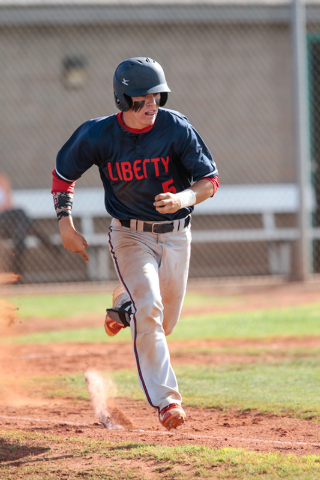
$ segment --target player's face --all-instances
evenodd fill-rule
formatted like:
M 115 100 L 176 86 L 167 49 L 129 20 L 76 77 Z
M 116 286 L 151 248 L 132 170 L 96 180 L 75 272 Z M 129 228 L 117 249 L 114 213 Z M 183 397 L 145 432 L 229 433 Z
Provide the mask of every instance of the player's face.
M 155 122 L 158 111 L 160 100 L 160 93 L 153 94 L 149 94 L 137 97 L 132 97 L 133 104 L 131 108 L 128 112 L 124 112 L 123 116 L 123 120 L 126 125 L 132 128 L 141 129 L 151 125 Z

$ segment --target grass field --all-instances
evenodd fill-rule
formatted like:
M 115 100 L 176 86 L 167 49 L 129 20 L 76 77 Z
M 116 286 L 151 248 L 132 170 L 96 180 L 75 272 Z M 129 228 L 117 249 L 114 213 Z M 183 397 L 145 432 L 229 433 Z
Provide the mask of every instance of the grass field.
M 257 411 L 267 421 L 269 415 L 273 415 L 283 431 L 290 422 L 309 422 L 311 435 L 314 424 L 317 429 L 320 412 L 319 399 L 320 395 L 320 303 L 311 303 L 270 309 L 244 310 L 247 301 L 240 296 L 213 297 L 209 295 L 192 293 L 187 296 L 185 305 L 194 311 L 199 310 L 199 315 L 188 314 L 188 308 L 168 341 L 174 346 L 172 353 L 177 362 L 175 369 L 185 406 L 195 409 L 216 412 L 244 412 Z M 270 435 L 268 451 L 259 452 L 257 448 L 239 448 L 237 441 L 232 441 L 231 430 L 226 430 L 231 445 L 214 447 L 187 441 L 180 445 L 161 445 L 147 437 L 143 440 L 123 437 L 115 441 L 62 434 L 57 435 L 45 433 L 48 428 L 32 431 L 27 428 L 19 430 L 18 425 L 7 427 L 0 423 L 0 479 L 23 478 L 37 480 L 56 478 L 113 479 L 182 479 L 210 478 L 219 479 L 269 479 L 310 480 L 320 478 L 320 456 L 313 454 L 302 455 L 299 450 L 282 454 L 274 450 L 278 437 Z M 111 298 L 101 294 L 80 295 L 54 295 L 10 298 L 11 302 L 19 307 L 19 314 L 25 323 L 35 318 L 52 319 L 75 318 L 88 315 L 100 315 Z M 27 392 L 34 403 L 44 398 L 49 402 L 73 402 L 75 410 L 89 399 L 82 369 L 65 374 L 19 375 L 20 387 Z M 3 338 L 2 343 L 18 349 L 30 347 L 34 351 L 42 346 L 50 351 L 50 345 L 85 343 L 112 345 L 113 340 L 101 334 L 101 327 L 89 327 L 46 331 Z M 143 403 L 144 398 L 138 382 L 135 368 L 120 369 L 113 371 L 100 371 L 107 381 L 112 381 L 115 387 L 113 396 Z M 0 378 L 0 389 L 9 399 L 11 385 L 3 374 Z M 210 313 L 210 307 L 222 307 L 231 304 L 235 306 L 235 311 Z M 130 343 L 130 335 L 127 329 L 121 333 L 121 340 L 125 346 Z M 249 433 L 259 439 L 263 432 L 258 427 Z M 320 443 L 320 435 L 309 440 L 310 445 Z M 310 346 L 304 339 L 312 337 L 319 340 Z M 284 342 L 286 338 L 294 339 L 294 345 Z M 195 345 L 196 341 L 206 341 L 207 345 Z M 302 442 L 308 446 L 307 433 Z M 294 445 L 296 433 L 289 439 Z M 199 360 L 194 365 L 193 356 Z
M 196 325 L 193 316 L 182 316 L 175 330 L 169 337 L 167 341 L 221 338 L 258 338 L 282 335 L 294 335 L 299 336 L 320 335 L 320 324 L 319 319 L 320 303 L 308 306 L 296 307 L 291 310 L 287 308 L 262 311 L 231 313 L 222 313 L 213 315 L 207 314 L 198 314 Z M 22 343 L 75 342 L 87 341 L 91 342 L 112 341 L 109 337 L 101 334 L 101 327 L 92 327 L 90 328 L 78 328 L 37 333 L 9 338 L 11 342 Z M 131 337 L 128 329 L 122 332 L 121 341 L 130 341 Z
M 81 295 L 77 294 L 34 295 L 30 295 L 10 296 L 10 302 L 19 309 L 21 318 L 25 319 L 38 317 L 41 318 L 66 318 L 88 315 L 100 315 L 107 307 L 111 305 L 112 297 L 111 293 L 82 293 Z M 231 303 L 241 302 L 241 298 L 230 296 L 213 298 L 209 295 L 189 292 L 186 296 L 183 304 L 188 307 L 220 305 L 225 305 Z
M 186 296 L 184 304 L 185 312 L 192 307 L 195 312 L 190 315 L 186 314 L 182 315 L 176 328 L 167 341 L 182 340 L 220 338 L 257 338 L 286 335 L 294 335 L 299 336 L 316 335 L 320 336 L 320 323 L 319 318 L 320 302 L 296 306 L 292 308 L 285 307 L 276 309 L 245 311 L 241 311 L 246 302 L 237 297 L 213 297 L 209 295 L 191 293 Z M 10 298 L 11 303 L 19 308 L 18 313 L 21 319 L 27 322 L 31 318 L 56 319 L 84 317 L 98 314 L 102 319 L 106 306 L 111 304 L 111 295 L 91 294 L 71 295 L 24 296 Z M 109 337 L 101 334 L 101 327 L 78 328 L 35 333 L 31 335 L 17 336 L 9 340 L 19 343 L 78 342 L 87 341 L 91 342 L 112 341 Z M 239 311 L 224 313 L 201 313 L 202 309 L 206 310 L 210 307 L 228 305 L 231 304 L 239 305 Z M 130 341 L 130 332 L 126 329 L 121 336 L 121 341 Z M 195 316 L 197 320 L 195 325 Z

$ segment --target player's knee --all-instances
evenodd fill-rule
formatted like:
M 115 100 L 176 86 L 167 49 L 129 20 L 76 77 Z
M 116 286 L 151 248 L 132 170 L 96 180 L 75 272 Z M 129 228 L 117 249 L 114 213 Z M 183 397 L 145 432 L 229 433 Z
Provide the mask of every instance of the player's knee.
M 144 305 L 137 309 L 136 315 L 138 334 L 144 334 L 162 328 L 163 308 L 161 302 L 148 301 Z
M 164 308 L 163 328 L 166 336 L 170 335 L 174 330 L 178 322 L 180 313 L 176 310 L 172 310 Z
M 164 326 L 164 328 L 165 336 L 166 336 L 170 335 L 173 331 L 174 330 L 174 326 L 170 327 L 171 326 Z

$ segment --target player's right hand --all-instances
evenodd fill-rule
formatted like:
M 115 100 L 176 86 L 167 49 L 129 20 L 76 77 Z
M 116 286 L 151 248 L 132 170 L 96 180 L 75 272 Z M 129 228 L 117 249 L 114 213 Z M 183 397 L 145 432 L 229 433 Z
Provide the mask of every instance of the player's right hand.
M 170 192 L 169 192 L 159 194 L 155 197 L 155 201 L 153 204 L 158 212 L 163 214 L 168 213 L 174 213 L 180 209 L 181 207 L 181 202 L 178 196 L 177 195 Z
M 90 261 L 89 260 L 87 253 L 85 249 L 88 245 L 86 240 L 80 233 L 76 231 L 73 225 L 72 218 L 70 217 L 63 217 L 59 222 L 61 237 L 64 248 L 74 253 L 80 253 L 86 262 Z

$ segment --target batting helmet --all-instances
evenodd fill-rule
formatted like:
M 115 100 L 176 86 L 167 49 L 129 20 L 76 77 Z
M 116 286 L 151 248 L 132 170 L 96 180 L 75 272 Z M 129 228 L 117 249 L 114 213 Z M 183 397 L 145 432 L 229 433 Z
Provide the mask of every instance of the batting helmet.
M 129 110 L 132 105 L 132 101 L 131 97 L 135 97 L 153 93 L 161 93 L 160 106 L 164 106 L 168 98 L 168 92 L 171 92 L 166 81 L 164 72 L 160 64 L 151 58 L 145 57 L 134 57 L 124 61 L 119 64 L 115 71 L 113 79 L 114 93 L 115 102 L 118 109 L 125 112 Z

